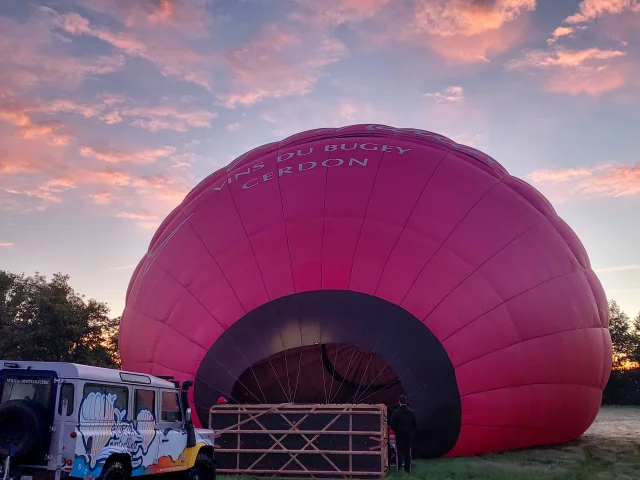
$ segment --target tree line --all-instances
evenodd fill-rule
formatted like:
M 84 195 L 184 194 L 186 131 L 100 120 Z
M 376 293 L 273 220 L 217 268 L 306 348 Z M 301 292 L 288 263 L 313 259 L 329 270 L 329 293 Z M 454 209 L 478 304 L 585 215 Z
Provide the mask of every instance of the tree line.
M 632 320 L 619 306 L 613 299 L 609 304 L 610 323 L 609 327 L 613 348 L 613 366 L 611 374 L 603 395 L 603 403 L 607 404 L 630 405 L 640 405 L 640 313 Z
M 93 299 L 87 300 L 76 292 L 69 284 L 69 276 L 57 273 L 49 280 L 38 274 L 31 276 L 19 275 L 0 270 L 0 358 L 14 360 L 70 362 L 98 366 L 117 368 L 120 364 L 117 342 L 119 318 L 110 318 L 108 305 Z
M 69 276 L 57 273 L 49 280 L 38 274 L 31 276 L 19 275 L 0 270 L 0 359 L 69 362 L 114 368 L 120 367 L 117 339 L 120 318 L 110 318 L 108 305 L 93 299 L 87 300 L 69 285 Z M 640 405 L 640 313 L 632 320 L 613 299 L 609 302 L 610 324 L 609 328 L 613 346 L 613 368 L 603 396 L 603 404 L 631 404 Z

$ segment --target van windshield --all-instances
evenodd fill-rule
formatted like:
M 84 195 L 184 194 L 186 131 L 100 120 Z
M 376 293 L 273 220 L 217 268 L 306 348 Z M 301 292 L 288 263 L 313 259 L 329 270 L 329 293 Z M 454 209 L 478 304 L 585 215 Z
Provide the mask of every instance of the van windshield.
M 32 400 L 37 402 L 47 408 L 50 402 L 53 379 L 40 377 L 12 376 L 6 376 L 2 383 L 2 392 L 1 403 L 11 400 Z

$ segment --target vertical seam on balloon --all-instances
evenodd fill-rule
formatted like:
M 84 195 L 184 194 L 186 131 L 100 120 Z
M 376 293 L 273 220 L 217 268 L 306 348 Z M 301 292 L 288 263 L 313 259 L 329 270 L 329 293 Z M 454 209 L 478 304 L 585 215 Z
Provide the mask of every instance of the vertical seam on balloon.
M 270 304 L 271 300 L 262 271 L 259 264 L 252 244 L 249 235 L 248 235 L 233 195 L 228 176 L 229 172 L 225 172 L 225 178 L 227 178 L 227 183 L 231 200 L 234 206 L 237 215 L 250 247 L 252 253 L 263 284 L 264 289 Z M 284 350 L 284 342 L 281 333 L 278 328 L 279 335 Z M 281 383 L 279 382 L 285 396 L 287 396 Z M 271 363 L 269 357 L 268 359 L 270 363 L 275 374 L 276 372 Z
M 439 160 L 435 168 L 426 181 L 422 189 L 408 215 L 401 230 L 396 239 L 388 255 L 379 278 L 374 293 L 377 297 L 378 290 L 389 261 L 398 244 L 401 237 L 415 210 L 436 172 L 446 157 L 450 154 L 452 149 L 450 147 Z
M 237 214 L 241 225 L 251 249 L 258 270 L 268 299 L 267 303 L 271 304 L 271 300 L 272 300 L 265 282 L 264 275 L 258 261 L 250 238 L 247 232 L 242 218 L 236 204 L 231 187 L 229 186 L 229 190 L 232 202 Z M 288 397 L 273 366 L 269 357 L 266 359 L 268 360 L 284 393 L 286 398 Z M 285 351 L 285 346 L 281 331 L 278 326 L 278 333 L 283 347 L 283 351 Z M 277 166 L 277 154 L 280 147 L 280 143 L 279 141 L 276 150 L 276 168 Z M 271 311 L 275 314 L 273 310 L 273 305 L 271 305 Z M 285 363 L 286 361 L 286 354 L 285 356 Z
M 188 218 L 182 209 L 181 211 L 186 218 L 164 239 L 158 247 L 151 252 L 147 253 L 144 258 L 150 258 L 151 262 L 147 265 L 144 265 L 144 272 L 140 272 L 135 280 L 139 280 L 135 289 L 135 293 L 132 298 L 133 303 L 137 297 L 141 285 L 144 278 L 151 267 L 155 261 L 155 260 L 169 241 L 174 236 L 184 223 L 186 223 L 193 214 L 191 214 Z
M 451 151 L 450 147 L 442 156 L 439 160 L 435 168 L 431 174 L 428 178 L 414 205 L 408 215 L 404 225 L 396 239 L 393 246 L 388 255 L 379 278 L 376 287 L 374 291 L 374 296 L 377 296 L 378 289 L 383 276 L 391 256 L 397 245 L 401 236 L 409 221 L 409 220 L 426 189 L 431 180 L 435 174 L 437 170 L 443 161 L 449 154 Z M 366 387 L 362 394 L 369 388 L 370 387 Z M 376 376 L 373 381 L 374 381 L 378 378 Z M 423 144 L 419 144 L 420 146 L 424 146 Z M 375 347 L 373 352 L 375 353 Z
M 375 187 L 378 176 L 379 171 L 385 158 L 387 151 L 383 151 L 380 160 L 378 164 L 372 185 L 368 198 L 363 217 L 356 242 L 354 247 L 353 254 L 353 258 L 351 267 L 350 272 L 348 285 L 347 289 L 351 291 L 351 284 L 352 276 L 354 268 L 356 262 L 356 258 L 357 250 L 363 229 L 367 219 L 367 215 L 369 210 L 369 206 Z M 392 131 L 391 135 L 388 137 L 392 142 L 396 132 Z
M 323 200 L 322 229 L 320 255 L 320 290 L 323 291 L 324 278 L 323 274 L 324 260 L 324 241 L 326 221 L 326 205 L 328 185 L 328 174 L 329 170 L 328 167 L 325 171 L 325 180 Z M 331 391 L 327 396 L 326 388 L 324 368 L 322 368 L 323 378 L 323 394 L 325 398 L 325 403 L 328 405 Z M 322 350 L 323 326 L 321 322 L 320 327 L 319 350 L 321 356 L 322 354 Z M 336 138 L 337 130 L 333 129 L 331 138 L 327 145 L 332 145 Z M 328 159 L 330 158 L 332 153 L 326 151 Z M 324 302 L 320 303 L 323 307 Z
M 243 231 L 248 242 L 257 268 L 267 297 L 270 302 L 271 299 L 267 286 L 261 269 L 250 238 L 247 232 L 243 221 L 234 198 L 233 193 L 227 178 L 228 185 L 230 196 L 235 210 L 241 225 Z
M 602 329 L 602 327 L 581 327 L 575 328 L 566 329 L 534 336 L 526 339 L 520 339 L 516 342 L 484 353 L 483 354 L 456 365 L 454 365 L 455 370 L 456 369 L 490 355 L 523 343 L 524 343 L 542 338 L 563 334 L 576 331 Z
M 374 296 L 377 296 L 378 290 L 391 256 L 397 245 L 413 213 L 431 180 L 435 175 L 438 169 L 444 160 L 450 153 L 452 149 L 450 147 L 442 156 L 439 160 L 436 166 L 426 181 L 424 186 L 412 208 L 408 215 L 406 220 L 391 249 L 388 255 L 377 283 L 374 292 Z M 370 387 L 368 387 L 363 392 L 363 393 Z M 420 146 L 424 146 L 423 144 L 419 144 Z M 376 376 L 373 381 L 378 378 Z M 376 353 L 374 348 L 373 352 Z
M 352 263 L 347 290 L 350 290 L 351 275 L 353 271 L 353 267 L 355 262 L 355 254 L 364 223 L 365 217 L 363 220 L 358 237 L 358 238 L 354 247 Z M 375 185 L 375 181 L 383 159 L 386 152 L 383 152 L 378 165 L 372 186 L 367 203 L 367 208 Z M 324 217 L 326 220 L 326 189 L 328 185 L 328 170 L 326 175 L 325 198 L 325 213 Z M 338 137 L 336 133 L 338 129 L 334 130 L 334 135 L 331 141 L 333 143 Z M 383 136 L 382 138 L 389 139 L 394 137 L 394 132 L 390 135 Z M 333 380 L 330 387 L 329 396 L 331 401 L 331 396 L 333 389 Z M 361 137 L 363 135 L 359 133 L 352 136 L 355 138 Z M 338 349 L 337 347 L 334 362 L 337 361 Z M 339 332 L 342 332 L 342 325 L 340 325 Z M 324 225 L 323 227 L 323 244 L 324 242 Z M 336 394 L 337 396 L 340 387 L 337 388 Z M 329 151 L 329 158 L 331 158 L 331 154 Z M 365 216 L 366 218 L 366 208 L 365 210 Z
M 296 296 L 297 317 L 300 333 L 300 352 L 297 376 L 293 399 L 294 401 L 297 394 L 299 384 L 299 380 L 301 368 L 300 368 L 303 352 L 303 346 L 302 330 L 300 322 L 298 305 Z M 326 211 L 326 192 L 328 177 L 328 168 L 325 174 L 325 195 L 323 199 L 323 220 L 321 244 L 320 255 L 320 287 L 322 290 L 322 253 L 324 238 L 324 222 Z M 333 129 L 332 135 L 330 143 L 335 139 L 336 129 Z M 324 370 L 323 372 L 323 391 L 326 399 L 326 391 L 324 387 Z M 321 344 L 322 332 L 322 324 L 320 327 L 320 339 L 319 344 Z M 323 142 L 320 138 L 317 142 Z M 292 268 L 292 276 L 293 274 L 293 266 Z M 313 141 L 309 142 L 313 144 Z M 294 286 L 295 284 L 295 278 L 294 280 Z
M 211 252 L 205 243 L 191 223 L 189 221 L 189 226 L 196 237 L 200 242 L 209 255 L 212 260 L 218 268 L 222 275 L 225 280 L 231 289 L 238 302 L 238 303 L 244 312 L 247 313 L 247 311 L 236 292 L 231 283 L 227 277 L 224 271 Z
M 373 194 L 380 169 L 387 153 L 385 150 L 380 158 L 368 197 L 362 221 L 353 251 L 353 257 L 347 290 L 351 291 L 351 284 L 352 276 L 356 260 L 357 249 L 360 241 L 365 222 L 366 222 L 369 209 L 370 202 Z M 336 391 L 335 397 L 338 393 L 344 382 L 344 378 L 347 376 L 350 369 L 353 353 L 342 382 Z M 395 136 L 395 132 L 392 131 L 391 135 L 387 138 L 392 142 Z M 358 338 L 362 331 L 361 327 L 358 334 Z
M 178 285 L 182 286 L 186 292 L 191 295 L 194 299 L 210 316 L 221 328 L 223 335 L 226 331 L 226 328 L 205 306 L 189 289 L 189 288 L 179 282 L 171 273 L 160 266 L 159 268 L 165 272 L 169 276 L 175 280 Z M 228 334 L 229 338 L 236 349 L 240 354 L 247 364 L 251 370 L 257 382 L 258 380 L 254 370 L 246 357 L 240 349 L 233 338 L 231 334 Z M 258 386 L 264 398 L 264 393 L 261 388 L 259 382 Z M 211 346 L 204 350 L 210 351 Z M 167 319 L 171 316 L 172 310 Z M 155 358 L 155 350 L 154 352 L 154 360 Z M 212 344 L 215 343 L 215 339 Z M 265 398 L 265 404 L 266 402 L 266 396 Z
M 513 388 L 525 387 L 528 386 L 549 385 L 572 386 L 576 386 L 601 390 L 601 388 L 590 385 L 583 384 L 572 382 L 533 382 L 529 383 L 525 383 L 516 385 L 505 386 L 493 388 L 485 390 L 460 394 L 460 398 L 467 396 L 484 394 L 484 393 Z
M 502 183 L 502 179 L 499 179 L 489 188 L 483 194 L 471 207 L 465 214 L 462 219 L 458 222 L 423 266 L 399 303 L 401 306 L 412 289 L 419 278 L 431 261 L 439 252 L 453 234 L 481 201 L 495 188 Z
M 547 279 L 508 298 L 486 311 L 477 316 L 470 321 L 442 339 L 441 338 L 441 343 L 443 343 L 448 339 L 469 325 L 474 322 L 479 318 L 489 313 L 515 298 L 516 298 L 537 288 L 549 282 L 566 276 L 571 275 L 577 272 L 580 272 L 584 269 L 577 269 Z
M 326 204 L 328 185 L 328 173 L 329 169 L 327 168 L 325 172 L 325 184 L 324 188 L 323 209 L 322 238 L 321 236 L 320 267 L 320 289 L 322 290 L 324 286 L 323 278 L 324 244 L 324 240 L 326 220 Z M 334 129 L 332 137 L 327 145 L 332 145 L 336 138 L 336 129 Z M 327 151 L 329 159 L 331 157 L 331 153 Z
M 547 217 L 544 217 L 544 219 L 533 225 L 511 239 L 511 240 L 496 251 L 478 266 L 464 278 L 440 300 L 422 319 L 423 324 L 429 316 L 458 288 L 493 258 L 516 241 L 537 227 L 549 221 Z
M 280 154 L 281 142 L 278 142 L 276 149 L 276 162 L 275 167 L 277 178 L 278 191 L 281 207 L 281 212 L 285 233 L 288 257 L 290 262 L 290 269 L 293 292 L 296 305 L 296 312 L 299 312 L 298 304 L 296 295 L 297 291 L 293 269 L 292 257 L 291 255 L 288 231 L 286 221 L 282 196 L 278 163 L 278 159 Z M 294 397 L 291 397 L 291 386 L 289 376 L 289 372 L 287 356 L 285 348 L 284 342 L 282 339 L 285 364 L 285 369 L 287 374 L 288 398 L 291 403 Z M 301 339 L 301 345 L 302 343 L 302 335 L 300 325 L 299 314 L 296 315 L 300 331 Z M 298 372 L 300 369 L 300 364 L 302 356 L 302 349 L 301 351 L 298 366 Z

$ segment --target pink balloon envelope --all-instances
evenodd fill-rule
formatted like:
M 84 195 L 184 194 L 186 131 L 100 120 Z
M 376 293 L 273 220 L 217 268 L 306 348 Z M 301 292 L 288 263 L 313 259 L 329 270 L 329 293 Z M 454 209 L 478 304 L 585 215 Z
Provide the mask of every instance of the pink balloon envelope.
M 250 151 L 203 180 L 163 222 L 131 279 L 121 324 L 120 349 L 124 368 L 196 381 L 190 400 L 200 422 L 208 422 L 208 409 L 221 395 L 235 402 L 384 403 L 391 406 L 406 393 L 420 425 L 413 450 L 420 457 L 467 455 L 564 442 L 580 436 L 594 421 L 611 368 L 612 352 L 606 296 L 578 237 L 536 189 L 510 174 L 490 156 L 432 132 L 379 125 L 355 125 L 306 131 Z

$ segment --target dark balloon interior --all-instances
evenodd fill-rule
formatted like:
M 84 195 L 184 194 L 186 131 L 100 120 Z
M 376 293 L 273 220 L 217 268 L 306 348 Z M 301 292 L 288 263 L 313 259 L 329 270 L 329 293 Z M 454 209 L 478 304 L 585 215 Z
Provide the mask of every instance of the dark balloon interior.
M 232 400 L 242 403 L 358 403 L 394 405 L 397 401 L 399 396 L 406 393 L 398 376 L 380 356 L 373 351 L 363 350 L 352 345 L 340 344 L 314 344 L 280 352 L 247 368 L 237 381 L 232 391 Z
M 393 409 L 400 394 L 406 394 L 417 415 L 420 429 L 415 454 L 421 457 L 435 457 L 443 455 L 453 447 L 459 434 L 461 419 L 461 403 L 453 367 L 441 343 L 421 322 L 402 308 L 374 296 L 348 291 L 316 291 L 291 295 L 274 300 L 250 312 L 225 331 L 206 354 L 197 373 L 194 394 L 196 409 L 201 421 L 208 423 L 208 409 L 221 394 L 239 403 L 275 403 L 286 402 L 313 403 L 383 403 Z

